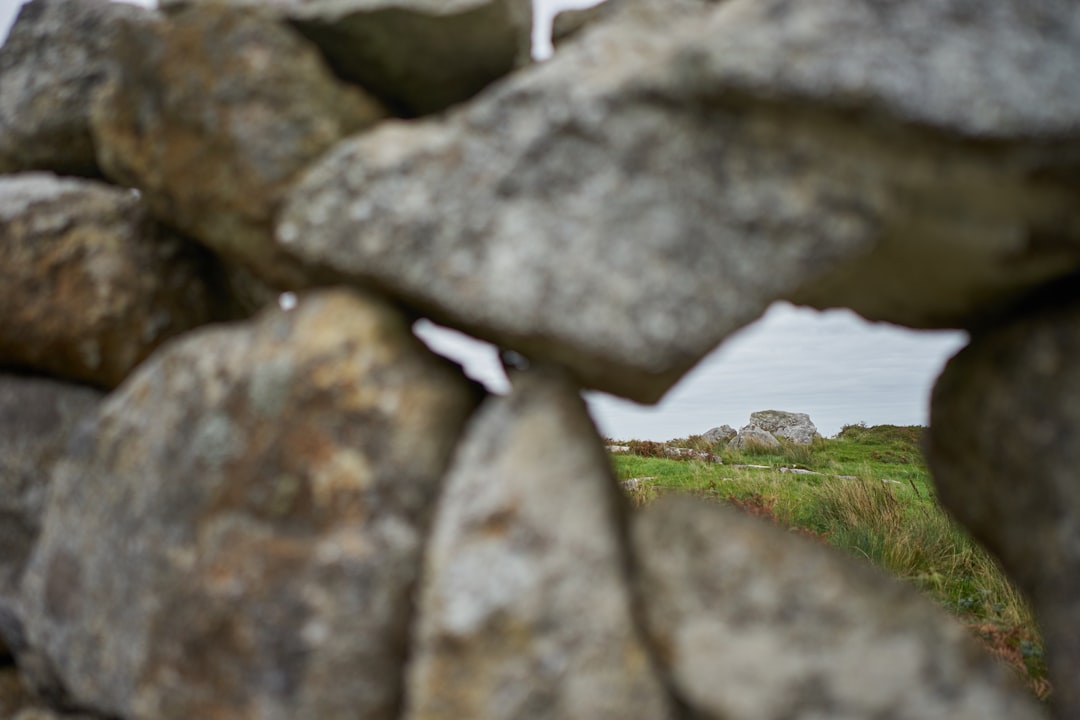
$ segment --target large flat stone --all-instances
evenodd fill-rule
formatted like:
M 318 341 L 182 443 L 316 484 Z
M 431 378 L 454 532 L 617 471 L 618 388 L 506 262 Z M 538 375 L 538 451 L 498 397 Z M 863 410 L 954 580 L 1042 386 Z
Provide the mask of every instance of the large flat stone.
M 142 199 L 136 193 L 95 181 L 60 177 L 45 173 L 29 173 L 0 177 L 0 264 L 4 269 L 4 300 L 0 304 L 0 366 L 24 368 L 110 388 L 120 383 L 132 369 L 164 341 L 191 328 L 229 316 L 234 311 L 217 263 L 207 252 L 153 222 Z
M 1052 0 L 1031 10 L 1021 1 L 995 3 L 992 12 L 970 12 L 967 0 L 907 3 L 895 11 L 851 0 L 810 0 L 801 3 L 733 1 L 682 8 L 665 23 L 657 12 L 622 12 L 562 49 L 552 60 L 519 73 L 443 121 L 388 124 L 336 146 L 294 189 L 276 231 L 281 250 L 355 281 L 375 284 L 441 321 L 525 354 L 566 365 L 583 384 L 642 401 L 654 401 L 711 349 L 778 299 L 852 307 L 870 317 L 921 327 L 964 326 L 1030 287 L 1080 267 L 1080 198 L 1075 181 L 1080 91 L 1064 70 L 1080 70 L 1080 13 L 1074 4 Z M 950 64 L 987 73 L 987 82 L 969 82 L 949 71 Z
M 1000 720 L 1045 718 L 1044 712 L 1006 669 L 977 646 L 964 628 L 910 588 L 830 549 L 723 506 L 686 497 L 669 497 L 655 502 L 633 520 L 632 532 L 638 571 L 638 591 L 646 611 L 647 625 L 662 665 L 694 717 L 729 720 L 859 720 L 888 717 L 897 720 Z
M 471 424 L 454 459 L 432 535 L 424 574 L 420 623 L 412 654 L 407 717 L 411 720 L 571 720 L 579 717 L 655 720 L 672 717 L 672 709 L 637 630 L 628 583 L 621 500 L 605 451 L 575 387 L 552 375 L 536 370 L 515 377 L 511 396 L 488 400 Z
M 294 311 L 268 310 L 250 323 L 200 330 L 156 355 L 110 398 L 58 467 L 38 544 L 22 585 L 28 640 L 38 684 L 63 690 L 72 705 L 132 720 L 223 718 L 254 720 L 398 718 L 419 556 L 450 452 L 479 394 L 454 365 L 427 352 L 395 310 L 344 290 L 303 297 Z

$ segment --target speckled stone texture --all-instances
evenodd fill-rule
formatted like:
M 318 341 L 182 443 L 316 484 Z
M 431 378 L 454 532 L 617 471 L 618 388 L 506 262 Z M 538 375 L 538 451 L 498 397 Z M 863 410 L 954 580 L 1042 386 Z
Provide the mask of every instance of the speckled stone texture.
M 103 397 L 101 392 L 87 387 L 60 382 L 46 378 L 0 375 L 0 608 L 9 612 L 17 598 L 22 572 L 38 535 L 53 467 L 65 453 L 69 440 L 81 421 L 96 412 Z M 7 630 L 0 623 L 0 632 Z
M 204 250 L 153 222 L 142 199 L 134 192 L 92 180 L 57 177 L 47 172 L 0 176 L 0 265 L 3 269 L 3 299 L 0 303 L 0 366 L 20 368 L 111 388 L 117 385 L 162 342 L 192 328 L 231 316 L 235 310 L 218 263 Z
M 1080 345 L 1080 278 L 1074 278 L 1034 298 L 1003 323 L 973 335 L 970 345 L 951 360 L 934 388 L 927 456 L 943 505 L 1000 558 L 1005 569 L 1033 601 L 1045 638 L 1055 713 L 1063 720 L 1080 716 L 1080 541 Z
M 0 173 L 34 170 L 46 170 L 79 175 L 98 175 L 99 171 L 90 126 L 89 112 L 95 95 L 116 67 L 115 42 L 119 29 L 131 26 L 138 32 L 149 31 L 156 21 L 157 13 L 134 5 L 100 0 L 34 0 L 23 6 L 0 51 Z
M 411 116 L 434 113 L 473 97 L 484 88 L 530 60 L 532 12 L 531 0 L 271 0 L 224 0 L 231 7 L 258 7 L 288 20 L 322 49 L 338 73 L 372 92 L 399 113 Z M 194 5 L 211 5 L 222 0 L 162 0 L 159 5 L 168 12 Z
M 648 630 L 662 666 L 695 717 L 720 720 L 865 720 L 872 717 L 896 720 L 1009 720 L 1045 718 L 1044 713 L 1001 664 L 977 647 L 965 628 L 911 588 L 831 549 L 716 504 L 686 497 L 668 497 L 654 503 L 633 520 L 633 550 L 638 563 L 637 588 L 646 612 Z
M 109 180 L 141 189 L 154 214 L 202 242 L 226 260 L 284 288 L 297 285 L 296 271 L 273 251 L 269 232 L 278 204 L 301 170 L 341 138 L 375 124 L 386 112 L 379 103 L 359 89 L 337 80 L 316 48 L 292 28 L 255 9 L 242 10 L 215 4 L 180 13 L 150 28 L 134 27 L 116 34 L 113 51 L 122 65 L 96 96 L 91 119 L 100 164 Z
M 854 0 L 735 0 L 683 10 L 664 21 L 654 13 L 623 12 L 545 62 L 515 75 L 447 118 L 420 123 L 390 123 L 335 146 L 293 190 L 276 229 L 281 251 L 357 282 L 372 283 L 426 314 L 530 357 L 567 366 L 584 385 L 645 402 L 654 402 L 715 346 L 778 299 L 855 309 L 868 317 L 919 327 L 966 327 L 988 310 L 1043 282 L 1080 268 L 1080 205 L 1074 183 L 1080 97 L 1073 71 L 1080 63 L 1080 8 L 1064 0 L 996 2 L 984 13 L 968 0 L 883 5 Z M 985 71 L 985 82 L 952 72 L 954 66 Z
M 378 302 L 341 290 L 301 298 L 296 310 L 269 310 L 250 323 L 198 331 L 153 357 L 122 389 L 112 395 L 57 469 L 39 543 L 26 572 L 23 593 L 29 647 L 38 654 L 39 684 L 59 686 L 82 707 L 133 720 L 212 718 L 247 720 L 398 718 L 414 586 L 426 531 L 451 449 L 479 397 L 457 367 L 428 353 L 398 313 Z
M 621 500 L 606 454 L 575 387 L 548 370 L 531 370 L 514 376 L 510 396 L 488 400 L 471 424 L 455 456 L 434 527 L 425 569 L 419 628 L 412 652 L 407 720 L 575 720 L 662 720 L 676 717 L 637 629 L 629 587 Z

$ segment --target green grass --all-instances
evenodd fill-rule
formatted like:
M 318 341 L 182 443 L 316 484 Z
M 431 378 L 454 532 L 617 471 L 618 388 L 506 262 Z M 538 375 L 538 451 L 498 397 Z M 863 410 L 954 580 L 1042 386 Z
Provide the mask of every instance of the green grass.
M 778 449 L 736 453 L 720 444 L 713 446 L 697 436 L 668 443 L 713 453 L 723 464 L 694 460 L 679 460 L 631 455 L 611 456 L 619 479 L 643 478 L 630 493 L 636 505 L 646 504 L 662 493 L 685 492 L 727 503 L 827 543 L 908 582 L 959 617 L 993 652 L 1014 666 L 1038 697 L 1045 699 L 1049 691 L 1042 659 L 1042 643 L 1029 606 L 990 556 L 956 525 L 939 505 L 920 448 L 922 427 L 852 425 L 844 428 L 835 438 L 818 440 L 811 446 L 784 445 Z M 631 448 L 649 455 L 662 455 L 662 444 L 634 443 Z M 811 470 L 821 475 L 786 473 L 784 468 Z M 761 464 L 769 468 L 738 467 Z

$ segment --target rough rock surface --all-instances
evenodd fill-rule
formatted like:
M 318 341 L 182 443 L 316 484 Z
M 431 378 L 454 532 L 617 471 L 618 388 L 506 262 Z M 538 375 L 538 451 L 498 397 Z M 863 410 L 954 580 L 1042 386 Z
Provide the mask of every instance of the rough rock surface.
M 35 698 L 23 684 L 15 666 L 0 668 L 0 717 L 4 720 L 106 720 L 85 714 L 77 714 L 56 712 L 42 705 L 39 699 Z
M 10 719 L 13 720 L 104 720 L 106 719 L 84 714 L 73 714 L 56 712 L 50 709 L 42 707 L 32 707 L 21 710 Z
M 564 10 L 554 16 L 552 26 L 552 44 L 557 47 L 565 42 L 583 35 L 584 31 L 597 24 L 614 20 L 663 24 L 669 21 L 678 13 L 700 13 L 703 7 L 709 4 L 714 4 L 727 0 L 604 0 L 604 2 L 585 8 Z
M 561 11 L 554 16 L 552 24 L 551 37 L 552 44 L 557 47 L 578 35 L 589 26 L 602 21 L 610 17 L 625 4 L 625 0 L 606 0 L 606 1 L 591 7 Z
M 1080 485 L 1076 482 L 1080 460 L 1080 302 L 1078 278 L 1047 299 L 1049 304 L 1025 310 L 993 331 L 974 334 L 971 344 L 949 363 L 934 389 L 926 455 L 943 504 L 983 543 L 999 557 L 1007 571 L 1032 599 L 1044 632 L 1056 713 L 1062 719 L 1080 716 L 1080 580 Z
M 620 539 L 621 509 L 619 493 L 606 454 L 575 387 L 540 369 L 515 375 L 510 397 L 489 399 L 470 426 L 450 470 L 426 561 L 420 623 L 410 674 L 410 720 L 456 720 L 463 718 L 522 720 L 589 718 L 671 718 L 667 700 L 635 627 L 626 572 L 627 562 Z
M 861 720 L 884 717 L 900 720 L 973 720 L 1043 718 L 1042 710 L 1015 683 L 1007 670 L 974 644 L 964 628 L 911 589 L 825 547 L 783 531 L 724 507 L 687 498 L 668 497 L 654 503 L 635 517 L 632 532 L 638 567 L 638 584 L 654 645 L 680 696 L 699 717 L 733 720 Z
M 702 437 L 710 442 L 728 442 L 737 436 L 738 431 L 727 424 L 712 428 L 704 433 Z
M 740 428 L 737 435 L 729 441 L 729 448 L 734 449 L 775 448 L 780 446 L 779 442 L 773 434 L 751 423 Z
M 273 215 L 282 197 L 301 169 L 345 135 L 372 125 L 385 114 L 380 105 L 359 90 L 337 81 L 314 46 L 292 29 L 254 10 L 238 10 L 215 4 L 175 15 L 151 32 L 144 28 L 118 33 L 115 51 L 124 68 L 99 93 L 91 116 L 101 165 L 109 179 L 141 189 L 156 214 L 226 257 L 285 287 L 293 284 L 294 272 L 273 253 L 268 239 Z
M 0 718 L 7 720 L 14 717 L 18 712 L 33 703 L 33 697 L 23 685 L 14 666 L 0 668 Z
M 808 445 L 812 443 L 815 438 L 820 437 L 816 427 L 807 414 L 773 410 L 753 412 L 750 417 L 750 423 L 778 438 L 785 438 L 797 444 Z
M 341 75 L 357 82 L 400 111 L 409 114 L 432 113 L 464 100 L 530 59 L 532 16 L 530 0 L 273 0 L 225 0 L 231 6 L 260 7 L 269 5 L 273 12 L 292 21 L 297 28 L 319 45 Z M 198 4 L 210 5 L 221 0 L 163 0 L 160 5 L 167 10 Z
M 690 75 L 720 79 L 725 92 L 809 107 L 820 104 L 855 113 L 863 127 L 875 127 L 897 151 L 913 153 L 908 162 L 898 162 L 888 210 L 883 214 L 875 252 L 854 256 L 815 285 L 793 293 L 789 299 L 819 307 L 848 307 L 869 318 L 923 328 L 967 327 L 1043 282 L 1072 273 L 1080 260 L 1080 206 L 1075 183 L 1080 135 L 1080 88 L 1072 79 L 1080 62 L 1080 6 L 1068 0 L 1007 0 L 987 5 L 967 0 L 875 4 L 854 0 L 815 0 L 808 2 L 736 0 L 718 10 L 723 30 L 713 35 L 713 44 L 696 55 Z M 935 158 L 924 153 L 935 145 L 929 134 L 950 141 L 954 151 Z M 899 123 L 926 129 L 918 138 L 899 130 Z
M 0 612 L 12 612 L 23 569 L 38 535 L 52 468 L 63 454 L 70 436 L 80 421 L 96 409 L 102 398 L 102 393 L 89 388 L 66 384 L 47 379 L 0 375 Z M 0 635 L 7 635 L 10 630 L 0 621 Z M 4 637 L 10 647 L 15 639 Z
M 45 169 L 69 174 L 94 175 L 98 172 L 89 122 L 89 109 L 95 94 L 112 71 L 114 41 L 119 26 L 129 24 L 142 30 L 153 24 L 156 14 L 144 8 L 101 0 L 35 0 L 23 6 L 0 52 L 0 173 Z
M 969 0 L 902 4 L 902 9 L 874 9 L 859 0 L 772 1 L 733 0 L 676 14 L 667 24 L 632 12 L 496 87 L 444 122 L 392 123 L 339 145 L 309 173 L 291 197 L 277 230 L 278 244 L 297 257 L 383 288 L 444 322 L 524 354 L 569 366 L 583 384 L 642 401 L 654 401 L 725 336 L 754 319 L 774 300 L 787 297 L 822 305 L 845 303 L 872 316 L 920 326 L 965 325 L 979 312 L 1033 285 L 1080 267 L 1080 204 L 1070 179 L 1075 153 L 1061 151 L 1080 114 L 1080 90 L 1071 78 L 1080 60 L 1080 9 L 1064 0 L 1049 0 L 1030 12 L 1026 0 L 995 3 L 992 12 L 968 12 Z M 949 60 L 987 73 L 987 83 L 958 82 Z M 851 63 L 848 49 L 857 48 L 862 63 Z M 852 111 L 858 100 L 873 120 Z
M 44 172 L 0 177 L 0 265 L 4 270 L 5 302 L 0 303 L 0 365 L 28 368 L 106 387 L 114 387 L 161 342 L 181 332 L 225 316 L 232 310 L 221 283 L 218 265 L 204 250 L 155 226 L 138 194 L 90 180 L 60 178 Z
M 451 450 L 478 394 L 454 366 L 425 350 L 396 311 L 342 290 L 306 296 L 292 312 L 269 310 L 250 323 L 198 331 L 158 353 L 105 402 L 94 426 L 86 429 L 56 471 L 41 537 L 25 574 L 23 592 L 29 643 L 77 706 L 136 720 L 211 718 L 276 720 L 398 717 L 412 592 L 420 567 L 421 546 Z M 55 682 L 43 672 L 38 684 Z

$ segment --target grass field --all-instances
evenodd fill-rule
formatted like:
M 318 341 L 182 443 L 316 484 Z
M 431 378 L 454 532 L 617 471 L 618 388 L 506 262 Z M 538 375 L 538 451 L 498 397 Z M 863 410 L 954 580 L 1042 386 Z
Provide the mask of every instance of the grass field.
M 1041 638 L 1028 605 L 991 558 L 939 507 L 920 448 L 921 427 L 847 425 L 835 438 L 818 440 L 811 446 L 787 445 L 773 451 L 732 451 L 696 436 L 662 443 L 629 441 L 630 454 L 612 454 L 615 470 L 637 507 L 666 492 L 685 492 L 727 503 L 774 523 L 836 547 L 905 580 L 960 618 L 993 652 L 1011 665 L 1038 698 L 1046 701 L 1049 692 Z M 673 446 L 699 451 L 695 458 L 673 459 L 666 455 Z

